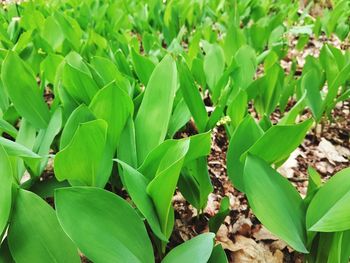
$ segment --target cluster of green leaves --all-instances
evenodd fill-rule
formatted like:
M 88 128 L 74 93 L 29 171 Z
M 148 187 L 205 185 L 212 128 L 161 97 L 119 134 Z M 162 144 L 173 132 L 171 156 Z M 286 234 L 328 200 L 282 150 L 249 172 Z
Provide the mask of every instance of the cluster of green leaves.
M 325 254 L 331 262 L 343 262 L 349 255 L 348 217 L 346 213 L 348 185 L 342 183 L 349 172 L 345 169 L 322 187 L 314 171 L 310 172 L 309 196 L 303 201 L 294 188 L 270 166 L 279 167 L 300 143 L 313 124 L 312 118 L 296 124 L 297 115 L 309 106 L 317 123 L 325 113 L 329 116 L 335 104 L 350 96 L 348 85 L 350 56 L 329 45 L 323 47 L 319 58 L 308 57 L 300 78 L 294 78 L 295 61 L 289 75 L 285 75 L 279 61 L 287 54 L 286 35 L 297 34 L 301 47 L 306 35 L 324 33 L 345 36 L 349 30 L 348 22 L 340 11 L 349 4 L 341 0 L 325 17 L 314 22 L 306 12 L 298 14 L 298 1 L 185 1 L 83 0 L 46 1 L 39 0 L 5 6 L 0 12 L 0 52 L 1 70 L 0 93 L 0 205 L 0 262 L 79 262 L 79 250 L 94 262 L 221 262 L 228 262 L 222 246 L 214 246 L 214 236 L 229 211 L 229 201 L 224 197 L 219 213 L 209 221 L 210 233 L 201 234 L 171 250 L 167 249 L 174 225 L 172 199 L 176 188 L 198 211 L 202 211 L 213 188 L 209 177 L 206 158 L 211 148 L 211 130 L 220 122 L 224 122 L 230 141 L 227 164 L 228 173 L 236 188 L 246 193 L 253 210 L 266 226 L 300 252 L 312 251 L 310 259 L 319 262 Z M 190 122 L 197 130 L 187 138 L 179 138 L 178 133 Z M 277 125 L 273 125 L 269 117 L 278 107 L 285 115 Z M 258 114 L 259 124 L 247 113 L 250 101 Z M 325 198 L 333 188 L 342 188 L 332 202 Z M 285 112 L 289 97 L 295 97 L 297 102 L 291 110 Z M 130 200 L 118 196 L 124 188 Z M 305 24 L 294 27 L 301 16 Z M 209 110 L 203 98 L 209 100 L 213 110 Z M 257 77 L 256 72 L 261 65 L 264 72 Z M 54 198 L 51 207 L 44 198 Z M 53 171 L 47 171 L 53 158 Z M 327 82 L 328 90 L 322 89 Z M 283 146 L 275 141 L 284 141 Z

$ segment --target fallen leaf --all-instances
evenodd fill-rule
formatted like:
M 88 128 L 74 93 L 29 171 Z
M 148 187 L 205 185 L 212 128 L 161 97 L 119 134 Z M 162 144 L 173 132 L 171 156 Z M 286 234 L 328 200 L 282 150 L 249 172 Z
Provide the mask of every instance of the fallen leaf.
M 232 252 L 232 256 L 233 262 L 248 263 L 283 263 L 283 253 L 276 250 L 273 254 L 270 250 L 268 246 L 262 243 L 256 243 L 253 239 L 249 238 L 239 235 L 235 236 L 235 237 L 235 243 L 231 240 L 227 240 L 224 242 L 218 241 L 223 247 L 223 248 L 228 250 Z
M 317 148 L 316 155 L 318 155 L 319 158 L 327 158 L 330 163 L 334 165 L 335 165 L 335 162 L 348 162 L 348 160 L 343 157 L 337 150 L 333 144 L 327 140 L 323 138 L 321 138 L 321 142 L 319 144 Z
M 258 231 L 253 234 L 253 238 L 254 237 L 256 241 L 265 240 L 278 240 L 278 238 L 269 231 L 266 227 L 262 226 L 261 227 Z

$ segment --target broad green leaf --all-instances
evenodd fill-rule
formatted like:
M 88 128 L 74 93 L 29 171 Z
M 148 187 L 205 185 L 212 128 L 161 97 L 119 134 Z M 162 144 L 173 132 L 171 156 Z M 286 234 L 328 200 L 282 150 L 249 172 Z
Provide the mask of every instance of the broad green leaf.
M 122 131 L 128 119 L 133 113 L 133 104 L 131 99 L 125 91 L 118 87 L 113 83 L 111 83 L 98 91 L 92 101 L 89 107 L 92 112 L 96 118 L 105 120 L 108 123 L 107 136 L 108 145 L 115 151 L 119 141 Z
M 139 54 L 133 49 L 131 49 L 131 55 L 135 71 L 140 81 L 146 86 L 147 86 L 149 80 L 155 67 L 155 66 L 152 61 L 148 58 Z
M 160 227 L 160 223 L 155 207 L 151 198 L 147 193 L 146 188 L 147 190 L 148 181 L 141 173 L 127 164 L 123 162 L 116 160 L 122 166 L 123 170 L 123 181 L 128 192 L 136 206 L 144 216 L 146 219 L 155 235 L 163 241 L 167 242 L 168 240 L 162 232 Z
M 9 51 L 3 63 L 1 75 L 2 81 L 10 98 L 19 114 L 30 122 L 38 129 L 47 127 L 50 117 L 48 108 L 44 101 L 43 97 L 37 84 L 35 77 L 28 67 L 14 51 Z
M 189 202 L 199 210 L 204 209 L 207 203 L 208 195 L 213 191 L 213 187 L 211 183 L 207 165 L 207 160 L 205 156 L 189 161 L 187 163 L 185 159 L 185 164 L 182 170 L 178 186 L 180 191 Z M 187 152 L 190 153 L 191 149 Z
M 244 90 L 240 90 L 238 94 L 236 96 L 228 106 L 227 111 L 227 115 L 230 117 L 231 123 L 233 129 L 237 127 L 242 120 L 243 120 L 245 115 L 246 115 L 248 102 L 248 98 L 247 94 Z
M 244 168 L 244 181 L 245 191 L 250 205 L 254 213 L 257 217 L 271 232 L 279 237 L 289 244 L 293 248 L 298 251 L 304 253 L 308 252 L 305 246 L 306 242 L 305 216 L 305 210 L 302 198 L 293 186 L 283 177 L 272 168 L 263 160 L 253 155 L 248 154 Z
M 288 157 L 293 150 L 301 143 L 311 126 L 313 121 L 310 119 L 301 123 L 293 125 L 276 125 L 272 127 L 249 148 L 248 152 L 257 156 L 263 159 L 270 164 L 279 162 L 283 160 Z M 283 147 L 279 144 L 275 143 L 276 141 L 283 142 Z
M 209 259 L 208 263 L 228 263 L 228 260 L 225 252 L 221 245 L 220 244 L 215 246 Z
M 254 49 L 249 46 L 245 45 L 241 46 L 234 56 L 234 62 L 235 64 L 238 68 L 235 74 L 234 79 L 237 86 L 238 84 L 241 89 L 245 90 L 253 80 L 253 78 L 255 74 L 257 66 L 257 62 L 256 55 Z
M 177 86 L 177 72 L 175 63 L 171 56 L 167 55 L 156 67 L 153 72 L 147 86 L 137 115 L 135 121 L 135 130 L 138 159 L 139 164 L 141 164 L 148 154 L 151 151 L 165 139 L 171 114 L 174 97 Z
M 52 50 L 57 51 L 61 46 L 65 38 L 64 34 L 60 26 L 56 21 L 53 16 L 48 16 L 45 21 L 44 24 L 43 30 L 41 34 L 41 35 L 48 43 L 51 46 Z
M 182 97 L 174 108 L 173 112 L 170 119 L 168 129 L 168 136 L 169 138 L 173 138 L 177 131 L 178 131 L 188 123 L 191 117 L 191 114 L 185 101 Z
M 62 84 L 65 89 L 74 100 L 79 103 L 84 103 L 88 105 L 98 90 L 98 86 L 93 79 L 88 67 L 84 62 L 82 57 L 76 52 L 71 52 L 66 56 L 62 74 Z
M 14 260 L 19 263 L 32 262 L 44 263 L 51 262 L 80 262 L 77 249 L 72 242 L 64 232 L 59 224 L 54 211 L 45 201 L 33 193 L 29 192 L 25 190 L 19 189 L 17 195 L 9 229 L 8 236 L 9 247 Z
M 242 191 L 244 190 L 243 173 L 244 165 L 240 159 L 242 154 L 248 150 L 263 134 L 263 131 L 251 116 L 247 115 L 239 125 L 236 129 L 231 138 L 227 154 L 227 172 L 230 179 L 238 190 Z
M 12 193 L 13 173 L 11 163 L 7 154 L 4 148 L 0 144 L 0 182 L 1 180 L 0 189 L 0 240 L 2 236 L 8 223 L 9 218 L 12 205 Z
M 82 252 L 91 260 L 96 263 L 103 262 L 154 262 L 153 249 L 145 227 L 141 219 L 134 209 L 122 198 L 112 193 L 102 189 L 90 187 L 71 187 L 65 188 L 57 189 L 55 193 L 55 203 L 58 220 L 65 231 Z
M 62 150 L 56 154 L 54 165 L 55 176 L 59 181 L 68 180 L 73 185 L 82 185 L 103 187 L 109 178 L 109 174 L 100 173 L 101 165 L 103 161 L 107 135 L 107 123 L 103 120 L 96 120 L 80 124 L 75 133 L 70 143 Z M 110 161 L 112 162 L 112 156 Z
M 350 168 L 346 168 L 336 174 L 323 186 L 318 191 L 315 195 L 310 204 L 307 211 L 306 222 L 306 226 L 310 231 L 327 232 L 331 232 L 342 231 L 350 229 L 350 179 Z
M 96 119 L 94 115 L 91 111 L 85 104 L 81 104 L 80 106 L 75 109 L 69 117 L 63 129 L 60 141 L 60 148 L 61 150 L 67 146 L 72 139 L 76 131 L 80 124 L 86 122 L 91 121 Z
M 322 83 L 320 83 L 319 79 L 319 75 L 317 71 L 315 70 L 309 70 L 302 79 L 301 83 L 303 90 L 304 88 L 307 92 L 307 101 L 310 108 L 317 122 L 321 119 L 324 108 L 323 105 L 323 101 L 321 95 L 320 90 Z
M 205 131 L 206 125 L 208 121 L 208 117 L 207 112 L 199 91 L 195 84 L 194 80 L 184 60 L 178 63 L 178 69 L 180 81 L 180 88 L 184 99 L 192 115 L 198 129 L 200 133 L 201 132 Z
M 78 50 L 80 45 L 80 40 L 82 36 L 83 33 L 77 21 L 74 19 L 57 11 L 56 11 L 53 16 L 56 21 L 59 25 L 62 30 L 63 34 L 65 38 L 72 46 L 75 50 Z
M 102 82 L 98 85 L 101 86 L 107 86 L 105 85 L 112 83 L 110 82 L 115 82 L 116 86 L 117 86 L 126 92 L 131 96 L 133 95 L 133 87 L 131 87 L 130 82 L 119 72 L 117 67 L 110 59 L 102 57 L 96 56 L 92 58 L 91 62 L 92 70 L 91 70 L 97 83 Z
M 166 153 L 171 149 L 176 148 L 179 141 L 185 141 L 190 140 L 189 149 L 186 154 L 184 163 L 186 164 L 197 159 L 197 158 L 208 155 L 211 149 L 211 131 L 206 133 L 198 134 L 190 137 L 179 140 L 175 140 L 171 139 L 165 141 L 153 150 L 147 157 L 143 163 L 138 169 L 143 175 L 150 180 L 152 180 L 156 174 L 160 164 L 163 158 L 167 157 Z
M 225 56 L 226 64 L 229 65 L 231 64 L 233 56 L 235 55 L 238 50 L 246 41 L 243 31 L 238 27 L 237 27 L 233 25 L 228 28 L 225 39 L 224 38 L 223 49 Z
M 213 90 L 216 85 L 218 82 L 224 70 L 225 64 L 225 59 L 223 51 L 221 47 L 217 44 L 212 44 L 206 43 L 205 48 L 206 54 L 204 58 L 204 62 L 203 66 L 207 83 L 210 89 Z
M 45 74 L 45 78 L 48 79 L 46 80 L 53 84 L 55 83 L 56 74 L 58 69 L 60 65 L 64 59 L 62 56 L 54 54 L 48 54 L 48 56 L 41 62 L 40 67 L 40 72 L 41 70 L 42 74 Z
M 169 149 L 160 163 L 157 170 L 157 173 L 152 181 L 148 184 L 147 188 L 147 192 L 151 197 L 152 199 L 159 218 L 162 231 L 166 238 L 169 238 L 172 232 L 173 227 L 174 223 L 174 212 L 172 207 L 171 202 L 178 180 L 181 169 L 187 152 L 189 148 L 189 140 L 180 140 L 176 142 L 176 146 Z
M 212 233 L 204 233 L 187 241 L 171 250 L 162 261 L 162 263 L 174 263 L 178 262 L 189 263 L 207 263 L 209 259 L 213 249 L 214 243 L 214 239 L 215 235 Z

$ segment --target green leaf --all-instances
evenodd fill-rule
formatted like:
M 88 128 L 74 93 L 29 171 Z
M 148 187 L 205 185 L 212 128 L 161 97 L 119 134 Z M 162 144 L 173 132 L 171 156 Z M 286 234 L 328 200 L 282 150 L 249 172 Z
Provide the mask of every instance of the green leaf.
M 243 173 L 244 165 L 240 159 L 242 154 L 248 150 L 263 134 L 262 129 L 256 123 L 254 119 L 248 114 L 239 125 L 233 134 L 229 144 L 227 155 L 227 172 L 230 179 L 238 190 L 242 191 L 244 190 Z
M 222 48 L 217 44 L 211 44 L 207 43 L 204 48 L 206 52 L 206 54 L 204 58 L 204 62 L 203 66 L 207 83 L 210 89 L 213 90 L 218 82 L 224 70 L 225 66 L 225 60 Z
M 178 187 L 181 192 L 187 200 L 199 210 L 204 209 L 207 203 L 208 196 L 213 190 L 208 170 L 206 157 L 203 156 L 192 161 L 186 162 L 182 170 L 180 178 Z M 191 150 L 190 148 L 189 154 Z
M 168 242 L 160 227 L 160 222 L 152 200 L 150 196 L 147 193 L 146 188 L 147 190 L 148 180 L 141 173 L 127 164 L 123 162 L 116 160 L 123 168 L 123 179 L 124 185 L 136 206 L 144 216 L 148 222 L 151 228 L 155 235 L 163 241 Z
M 260 137 L 248 151 L 250 153 L 260 157 L 270 164 L 279 162 L 285 160 L 296 147 L 301 143 L 311 126 L 313 121 L 310 119 L 301 123 L 293 125 L 276 125 L 272 127 L 261 137 Z M 274 143 L 276 141 L 281 142 L 283 141 L 283 148 L 280 144 Z
M 229 214 L 230 210 L 230 201 L 228 197 L 226 195 L 221 201 L 220 208 L 217 214 L 213 216 L 213 217 L 209 219 L 209 228 L 210 232 L 216 233 L 219 229 L 221 225 L 224 221 L 227 215 Z
M 141 164 L 151 150 L 152 150 L 164 140 L 166 135 L 171 114 L 174 97 L 177 86 L 177 74 L 175 62 L 170 55 L 167 55 L 155 68 L 151 76 L 146 89 L 137 115 L 135 121 L 136 142 L 139 164 Z
M 309 166 L 307 172 L 308 170 L 309 179 L 306 198 L 312 198 L 316 192 L 322 185 L 321 177 L 316 170 Z
M 80 262 L 77 249 L 61 228 L 55 215 L 54 211 L 46 202 L 36 195 L 25 190 L 19 189 L 16 199 L 8 234 L 9 247 L 14 260 L 19 263 L 32 262 L 44 263 L 51 262 Z
M 11 163 L 7 154 L 4 148 L 0 144 L 0 182 L 1 180 L 0 189 L 0 226 L 0 240 L 2 236 L 8 223 L 12 205 L 12 193 L 13 173 Z
M 119 142 L 122 131 L 128 119 L 133 113 L 133 104 L 131 99 L 125 91 L 118 87 L 113 83 L 111 83 L 103 88 L 97 92 L 90 105 L 89 108 L 96 118 L 105 120 L 108 124 L 107 135 L 108 146 L 112 148 L 114 152 Z
M 45 128 L 48 124 L 50 116 L 48 108 L 44 101 L 43 96 L 40 91 L 33 73 L 15 52 L 9 51 L 3 63 L 2 67 L 1 78 L 9 96 L 19 114 L 30 122 L 38 129 Z
M 244 171 L 244 179 L 245 191 L 250 205 L 254 213 L 261 222 L 274 234 L 282 239 L 297 251 L 304 253 L 308 252 L 305 246 L 306 242 L 305 217 L 304 219 L 305 210 L 302 198 L 293 186 L 283 177 L 273 169 L 263 160 L 253 155 L 248 154 L 245 164 Z
M 0 119 L 0 132 L 3 131 L 9 134 L 10 135 L 14 138 L 18 137 L 17 136 L 17 132 L 18 133 L 16 129 L 9 123 L 1 118 Z
M 61 46 L 65 38 L 65 37 L 62 30 L 60 26 L 56 21 L 53 16 L 48 16 L 45 21 L 43 29 L 41 35 L 48 43 L 54 51 L 57 51 Z
M 65 89 L 74 100 L 79 103 L 84 103 L 88 105 L 98 90 L 98 86 L 93 79 L 90 71 L 88 67 L 84 62 L 82 57 L 76 52 L 71 52 L 66 56 L 65 61 L 66 62 L 63 67 L 62 78 L 62 84 Z
M 40 166 L 40 162 L 42 157 L 32 151 L 21 144 L 12 141 L 4 138 L 0 136 L 0 145 L 3 146 L 9 156 L 13 156 L 22 158 L 26 163 L 29 167 L 31 171 L 38 175 L 39 175 Z
M 176 142 L 175 147 L 170 148 L 162 159 L 157 169 L 157 173 L 152 181 L 148 184 L 147 188 L 147 192 L 151 197 L 155 206 L 160 222 L 162 231 L 166 238 L 170 237 L 173 228 L 174 222 L 174 212 L 172 207 L 171 202 L 178 180 L 181 169 L 187 152 L 189 148 L 189 140 L 180 140 Z
M 72 139 L 76 131 L 80 124 L 86 122 L 91 121 L 96 119 L 94 115 L 90 110 L 85 104 L 81 104 L 80 106 L 75 109 L 69 117 L 65 125 L 61 135 L 60 142 L 60 148 L 61 150 L 67 146 Z
M 55 83 L 56 73 L 60 65 L 64 59 L 62 56 L 54 54 L 48 54 L 48 56 L 41 62 L 40 66 L 40 70 L 44 76 L 44 73 L 47 80 L 48 81 L 53 84 Z
M 241 89 L 245 90 L 253 80 L 253 78 L 256 72 L 257 64 L 257 60 L 256 56 L 255 51 L 252 47 L 246 45 L 242 45 L 237 52 L 234 57 L 234 62 L 238 69 L 235 73 L 234 80 L 235 80 L 235 84 L 238 85 Z
M 183 61 L 178 63 L 178 69 L 180 80 L 180 88 L 184 99 L 192 115 L 198 129 L 200 133 L 201 132 L 205 131 L 206 125 L 208 121 L 208 115 L 204 103 L 202 99 L 199 91 L 195 84 L 193 77 L 184 60 Z
M 149 80 L 155 67 L 154 63 L 148 58 L 139 54 L 132 48 L 131 51 L 131 55 L 135 71 L 140 81 L 146 86 L 147 86 Z
M 174 109 L 169 122 L 168 129 L 168 137 L 171 138 L 175 135 L 177 131 L 178 131 L 188 123 L 191 117 L 191 114 L 184 99 L 180 98 Z
M 102 189 L 90 187 L 69 187 L 55 190 L 55 203 L 57 216 L 60 223 L 65 231 L 87 257 L 94 262 L 154 262 L 153 249 L 145 227 L 141 219 L 132 207 L 122 198 L 112 193 Z
M 321 119 L 324 108 L 323 105 L 323 101 L 321 96 L 320 89 L 322 85 L 319 80 L 319 76 L 318 72 L 314 69 L 307 72 L 303 77 L 301 83 L 302 88 L 306 90 L 307 92 L 307 101 L 310 108 L 317 122 Z
M 53 114 L 49 123 L 46 129 L 44 130 L 40 130 L 40 131 L 37 136 L 33 149 L 36 152 L 41 156 L 48 156 L 49 152 L 51 148 L 51 145 L 54 140 L 56 136 L 60 131 L 62 126 L 62 112 L 61 108 L 58 108 Z M 48 157 L 44 158 L 41 164 L 41 172 L 45 169 L 46 165 L 47 165 Z
M 336 174 L 321 188 L 317 192 L 311 202 L 307 210 L 306 223 L 307 228 L 311 231 L 326 232 L 331 232 L 342 231 L 350 229 L 350 179 L 350 168 L 346 168 Z
M 214 242 L 213 240 L 215 236 L 213 233 L 204 233 L 187 241 L 171 250 L 166 256 L 161 263 L 174 263 L 178 262 L 189 263 L 205 263 L 209 260 L 211 253 L 213 249 Z
M 209 260 L 208 263 L 228 263 L 228 260 L 225 252 L 221 245 L 219 244 L 220 245 L 216 245 L 213 250 Z
M 109 178 L 109 174 L 105 174 L 99 173 L 104 156 L 105 146 L 106 146 L 107 128 L 107 123 L 103 120 L 96 120 L 80 124 L 75 133 L 70 143 L 56 155 L 54 169 L 56 178 L 60 181 L 67 179 L 72 185 L 82 185 L 103 187 Z

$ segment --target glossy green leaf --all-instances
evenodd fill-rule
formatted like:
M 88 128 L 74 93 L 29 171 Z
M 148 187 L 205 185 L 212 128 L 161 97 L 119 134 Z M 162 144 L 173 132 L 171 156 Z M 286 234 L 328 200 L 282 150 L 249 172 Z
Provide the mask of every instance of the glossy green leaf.
M 139 54 L 133 49 L 131 49 L 131 55 L 135 71 L 140 81 L 146 86 L 147 86 L 149 80 L 155 67 L 154 63 L 148 58 Z
M 91 111 L 85 104 L 81 104 L 80 106 L 75 109 L 69 117 L 65 125 L 61 135 L 60 144 L 60 148 L 61 150 L 67 146 L 72 139 L 76 131 L 80 124 L 86 122 L 91 121 L 96 119 L 94 115 Z
M 260 137 L 248 151 L 250 153 L 260 157 L 269 163 L 276 163 L 281 161 L 288 157 L 291 152 L 301 143 L 311 126 L 313 121 L 310 119 L 299 124 L 291 125 L 276 125 L 272 127 L 261 137 Z M 283 147 L 279 146 L 281 144 L 271 143 L 276 141 L 283 141 Z
M 0 137 L 0 145 L 3 146 L 9 156 L 13 156 L 22 158 L 26 163 L 28 165 L 32 172 L 36 173 L 38 175 L 40 168 L 40 162 L 42 158 L 42 157 L 32 151 L 26 147 L 19 143 L 14 142 L 10 140 Z
M 46 202 L 36 195 L 25 190 L 19 189 L 16 199 L 8 235 L 9 248 L 14 259 L 17 263 L 32 262 L 44 263 L 51 262 L 80 262 L 77 249 L 72 242 L 64 232 L 59 224 L 54 211 Z
M 171 56 L 167 55 L 156 67 L 153 72 L 146 88 L 145 93 L 135 120 L 135 130 L 138 159 L 139 164 L 141 164 L 151 150 L 152 150 L 164 140 L 166 135 L 171 114 L 174 97 L 177 86 L 177 72 L 175 63 Z
M 323 106 L 323 102 L 320 91 L 320 87 L 322 84 L 319 80 L 319 75 L 317 71 L 315 70 L 310 70 L 302 79 L 301 85 L 307 92 L 307 101 L 310 108 L 317 121 L 321 119 L 324 108 Z
M 102 262 L 154 262 L 153 249 L 145 227 L 141 219 L 133 208 L 124 200 L 120 197 L 112 193 L 102 189 L 90 187 L 73 187 L 57 189 L 55 193 L 55 203 L 57 216 L 60 223 L 65 231 L 79 248 L 88 258 L 97 263 Z
M 263 134 L 263 130 L 259 127 L 253 118 L 248 114 L 239 125 L 236 129 L 231 138 L 227 154 L 227 172 L 230 179 L 233 183 L 236 188 L 242 191 L 244 190 L 243 173 L 244 165 L 240 159 L 242 154 L 248 150 Z
M 209 259 L 208 263 L 228 263 L 228 260 L 225 252 L 221 245 L 220 244 L 215 246 Z
M 155 207 L 151 198 L 147 193 L 146 188 L 147 190 L 148 180 L 141 173 L 124 162 L 118 161 L 118 163 L 122 166 L 123 170 L 123 181 L 128 192 L 136 206 L 145 217 L 155 235 L 163 241 L 167 242 L 168 240 L 162 232 L 160 227 L 160 223 Z
M 203 66 L 208 86 L 212 91 L 218 82 L 224 70 L 225 64 L 225 59 L 223 51 L 221 47 L 217 44 L 211 44 L 207 43 L 205 47 L 206 54 L 204 59 L 204 63 Z
M 37 128 L 46 128 L 50 117 L 48 108 L 44 101 L 43 96 L 40 91 L 33 73 L 18 55 L 10 50 L 4 61 L 2 67 L 1 78 L 9 96 L 19 114 L 30 122 Z M 19 79 L 18 75 L 22 76 Z
M 307 227 L 310 231 L 327 232 L 331 232 L 342 231 L 350 229 L 350 183 L 349 179 L 350 175 L 350 168 L 346 168 L 336 174 L 321 188 L 318 191 L 315 195 L 310 204 L 307 211 L 306 223 Z
M 131 99 L 125 91 L 118 87 L 113 83 L 112 83 L 99 90 L 93 99 L 89 107 L 92 112 L 96 118 L 105 120 L 108 123 L 107 136 L 108 145 L 115 151 L 116 148 L 119 142 L 120 136 L 128 118 L 133 115 L 133 104 Z
M 82 57 L 76 52 L 71 52 L 66 56 L 65 61 L 65 65 L 63 66 L 62 79 L 62 84 L 65 89 L 74 100 L 79 103 L 84 103 L 88 105 L 98 90 L 98 86 L 93 79 L 88 67 L 84 62 Z
M 213 233 L 204 233 L 187 241 L 171 250 L 166 256 L 161 263 L 174 263 L 178 262 L 189 263 L 207 263 L 210 257 L 214 244 L 213 240 L 215 236 Z
M 169 238 L 172 232 L 174 224 L 174 213 L 173 209 L 171 205 L 171 201 L 177 184 L 180 172 L 187 152 L 189 148 L 189 140 L 180 140 L 176 142 L 175 147 L 170 148 L 166 153 L 166 154 L 161 161 L 157 170 L 157 173 L 152 181 L 148 184 L 147 188 L 147 192 L 151 197 L 152 199 L 159 218 L 162 231 L 166 238 Z
M 70 143 L 62 150 L 56 154 L 54 165 L 55 176 L 59 181 L 68 180 L 73 185 L 82 185 L 103 187 L 108 180 L 109 174 L 104 174 L 100 173 L 101 166 L 104 156 L 104 152 L 106 144 L 107 132 L 107 123 L 103 120 L 96 120 L 80 124 L 75 133 Z M 110 161 L 112 162 L 112 156 Z
M 307 253 L 306 245 L 305 212 L 303 201 L 296 189 L 283 177 L 272 168 L 263 160 L 253 155 L 248 154 L 244 168 L 244 181 L 245 191 L 250 205 L 254 213 L 261 222 L 274 234 L 281 238 L 296 250 L 303 253 Z

